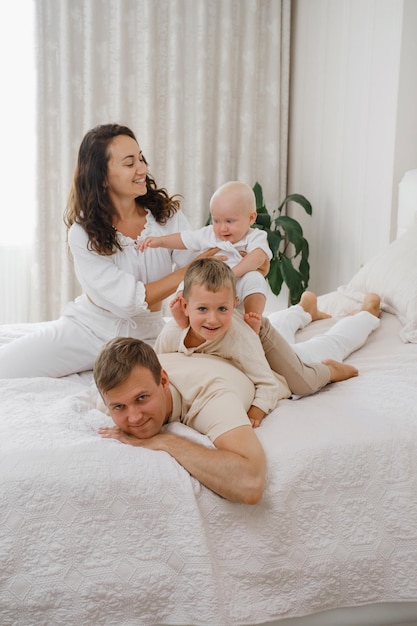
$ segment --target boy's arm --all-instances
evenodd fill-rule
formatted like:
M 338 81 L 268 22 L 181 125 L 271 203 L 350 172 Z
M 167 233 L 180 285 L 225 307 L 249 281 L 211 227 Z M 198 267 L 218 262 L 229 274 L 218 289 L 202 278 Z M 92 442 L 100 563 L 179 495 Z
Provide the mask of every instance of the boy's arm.
M 163 248 L 184 250 L 186 247 L 183 242 L 180 233 L 175 233 L 163 236 L 155 237 L 147 237 L 136 246 L 137 250 L 142 251 L 149 247 L 154 248 Z
M 250 271 L 255 271 L 259 269 L 265 262 L 270 262 L 265 252 L 261 248 L 257 248 L 249 252 L 245 255 L 239 263 L 232 268 L 233 273 L 235 274 L 236 278 L 239 278 L 245 274 Z

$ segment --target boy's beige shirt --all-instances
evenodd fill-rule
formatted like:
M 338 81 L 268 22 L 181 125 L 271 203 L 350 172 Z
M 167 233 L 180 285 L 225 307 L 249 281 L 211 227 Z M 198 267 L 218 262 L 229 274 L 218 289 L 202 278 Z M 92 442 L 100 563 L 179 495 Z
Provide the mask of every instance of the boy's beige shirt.
M 245 323 L 241 314 L 235 310 L 230 328 L 221 338 L 211 341 L 206 341 L 196 348 L 186 348 L 183 342 L 190 327 L 183 329 L 177 325 L 174 320 L 169 321 L 156 340 L 155 349 L 158 354 L 179 352 L 189 357 L 194 354 L 208 354 L 230 360 L 233 365 L 238 368 L 251 380 L 255 387 L 255 393 L 252 403 L 267 414 L 276 407 L 279 399 L 291 397 L 291 392 L 284 377 L 272 371 L 267 361 L 259 338 L 255 332 Z

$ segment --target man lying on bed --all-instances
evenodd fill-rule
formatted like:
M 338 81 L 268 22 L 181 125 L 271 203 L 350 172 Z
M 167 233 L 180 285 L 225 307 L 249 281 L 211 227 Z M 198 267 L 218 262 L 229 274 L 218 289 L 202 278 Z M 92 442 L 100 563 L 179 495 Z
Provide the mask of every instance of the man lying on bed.
M 267 318 L 262 318 L 259 337 L 245 322 L 234 315 L 236 303 L 235 276 L 227 265 L 216 259 L 195 260 L 187 270 L 184 279 L 184 315 L 191 326 L 186 328 L 166 326 L 155 346 L 159 359 L 153 349 L 137 340 L 124 338 L 114 339 L 103 348 L 96 361 L 94 373 L 97 386 L 117 427 L 100 429 L 101 436 L 115 438 L 125 443 L 166 451 L 203 484 L 228 499 L 249 503 L 257 503 L 262 495 L 265 473 L 265 460 L 259 443 L 250 428 L 254 409 L 263 416 L 273 410 L 280 399 L 290 397 L 292 393 L 303 395 L 313 393 L 329 382 L 346 379 L 359 373 L 353 366 L 329 360 L 322 363 L 304 362 L 272 326 Z M 164 423 L 179 421 L 209 437 L 216 449 L 210 449 L 161 430 Z M 366 331 L 360 341 L 360 346 L 379 321 L 377 308 L 375 313 L 361 312 L 375 321 Z M 338 334 L 322 335 L 327 351 L 332 343 L 339 344 Z M 345 342 L 350 348 L 342 358 L 358 345 L 351 345 L 349 332 L 343 325 Z M 359 315 L 350 316 L 350 326 L 360 322 Z M 185 333 L 185 350 L 180 348 Z M 203 330 L 210 324 L 210 333 Z M 244 349 L 238 352 L 239 343 Z
M 262 447 L 249 421 L 247 413 L 254 397 L 254 385 L 242 372 L 225 360 L 212 355 L 198 354 L 190 358 L 183 354 L 173 353 L 158 356 L 149 345 L 137 339 L 120 337 L 112 340 L 103 347 L 94 365 L 94 379 L 116 427 L 100 427 L 99 432 L 102 437 L 116 438 L 123 443 L 167 452 L 191 474 L 203 484 L 218 494 L 232 501 L 253 504 L 259 503 L 263 493 L 265 480 L 265 459 Z M 164 424 L 179 421 L 208 436 L 216 448 L 210 448 L 161 429 Z
M 157 355 L 149 345 L 137 339 L 118 337 L 105 344 L 97 358 L 94 368 L 95 383 L 117 427 L 99 429 L 100 436 L 118 439 L 122 443 L 168 452 L 192 475 L 213 491 L 232 501 L 255 504 L 261 499 L 265 480 L 265 460 L 262 448 L 249 420 L 248 412 L 255 398 L 255 385 L 243 372 L 228 361 L 212 354 L 195 353 L 190 357 L 182 353 L 169 353 Z M 305 391 L 296 388 L 308 377 L 305 371 L 312 370 L 319 381 L 322 367 L 328 372 L 317 388 L 334 379 L 325 364 L 306 365 L 291 351 L 292 359 L 285 359 L 283 372 L 294 379 L 291 390 L 285 386 L 285 393 L 279 397 L 289 397 L 291 393 L 310 393 L 318 389 L 310 387 Z M 206 447 L 162 429 L 163 424 L 179 421 L 209 437 L 216 448 Z M 265 319 L 266 337 L 276 332 Z M 346 366 L 354 371 L 350 375 L 358 374 L 353 366 Z

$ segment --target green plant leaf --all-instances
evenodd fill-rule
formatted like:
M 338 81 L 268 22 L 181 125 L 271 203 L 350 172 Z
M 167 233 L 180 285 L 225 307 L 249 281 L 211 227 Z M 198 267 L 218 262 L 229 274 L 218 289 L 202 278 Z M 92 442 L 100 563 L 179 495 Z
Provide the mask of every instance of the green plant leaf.
M 295 257 L 302 251 L 303 245 L 304 240 L 302 227 L 300 225 L 296 220 L 288 216 L 284 215 L 274 219 L 275 227 L 277 228 L 281 227 L 284 231 L 287 238 L 290 243 L 294 245 L 295 251 Z
M 264 230 L 267 234 L 269 246 L 273 255 L 271 261 L 267 279 L 272 291 L 276 296 L 281 292 L 283 282 L 288 286 L 291 304 L 296 304 L 307 287 L 310 276 L 310 268 L 308 260 L 309 254 L 309 246 L 307 241 L 304 237 L 302 227 L 298 221 L 286 215 L 281 215 L 283 209 L 288 202 L 294 202 L 300 205 L 308 215 L 312 215 L 312 206 L 305 196 L 298 194 L 289 194 L 272 214 L 268 211 L 264 204 L 263 191 L 260 183 L 256 182 L 253 189 L 255 195 L 258 216 L 253 227 Z
M 312 205 L 304 195 L 299 194 L 293 193 L 295 194 L 290 194 L 286 196 L 286 197 L 278 208 L 276 212 L 281 213 L 284 206 L 289 202 L 294 202 L 302 206 L 308 215 L 312 215 Z
M 267 211 L 264 205 L 263 195 L 263 191 L 261 186 L 257 181 L 253 187 L 253 190 L 255 195 L 256 203 L 256 209 L 258 212 L 262 209 L 265 209 L 261 211 L 263 212 Z
M 280 293 L 282 286 L 283 282 L 283 278 L 281 272 L 281 268 L 279 259 L 275 257 L 271 260 L 269 273 L 267 275 L 267 279 L 271 288 L 271 290 L 276 296 Z
M 304 290 L 305 290 L 303 277 L 299 271 L 294 267 L 290 259 L 287 258 L 284 254 L 280 253 L 279 256 L 279 260 L 281 263 L 280 270 L 284 280 L 289 289 L 290 299 L 291 303 L 294 304 L 298 302 Z
M 265 229 L 269 229 L 271 225 L 271 217 L 267 211 L 265 213 L 263 212 L 259 212 L 258 211 L 256 220 L 255 225 L 259 225 L 261 228 Z
M 309 245 L 306 239 L 304 239 L 303 246 L 301 253 L 301 257 L 299 265 L 299 271 L 303 277 L 304 281 L 304 289 L 306 289 L 308 285 L 310 277 L 310 266 L 308 261 L 309 253 Z
M 282 240 L 282 236 L 279 230 L 273 230 L 275 231 L 268 230 L 267 233 L 267 237 L 269 246 L 271 250 L 273 257 L 277 257 L 279 248 L 280 245 Z

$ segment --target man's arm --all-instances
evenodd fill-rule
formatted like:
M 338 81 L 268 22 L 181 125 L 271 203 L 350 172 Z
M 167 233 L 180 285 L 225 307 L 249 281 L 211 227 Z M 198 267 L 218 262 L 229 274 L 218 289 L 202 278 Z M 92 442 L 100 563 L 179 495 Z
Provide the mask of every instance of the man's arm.
M 265 482 L 266 464 L 263 449 L 251 426 L 247 425 L 235 428 L 220 436 L 214 442 L 216 449 L 206 447 L 171 433 L 160 433 L 148 439 L 138 439 L 127 434 L 117 428 L 103 428 L 98 431 L 102 436 L 115 438 L 124 443 L 145 448 L 164 451 L 168 453 L 193 476 L 212 491 L 229 500 L 247 504 L 256 504 L 261 500 Z

